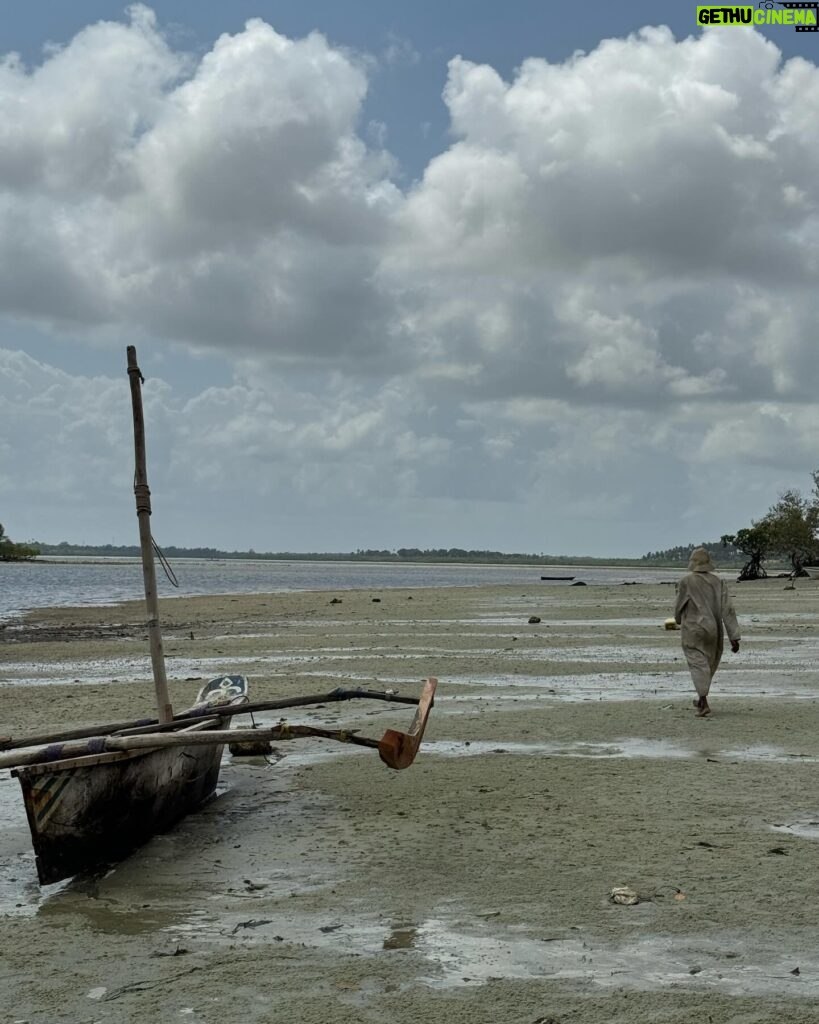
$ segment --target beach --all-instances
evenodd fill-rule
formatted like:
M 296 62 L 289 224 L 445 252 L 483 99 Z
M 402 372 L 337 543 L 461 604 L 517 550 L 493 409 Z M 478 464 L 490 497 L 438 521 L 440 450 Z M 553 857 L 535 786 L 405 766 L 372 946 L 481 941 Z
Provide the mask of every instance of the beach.
M 696 719 L 679 633 L 663 628 L 675 602 L 673 584 L 539 587 L 522 585 L 177 598 L 161 604 L 171 698 L 177 711 L 191 702 L 203 680 L 225 671 L 249 676 L 253 701 L 357 686 L 417 695 L 426 676 L 439 678 L 438 694 L 418 759 L 406 772 L 392 772 L 370 751 L 320 740 L 281 742 L 269 758 L 225 759 L 218 794 L 205 807 L 110 871 L 39 888 L 17 781 L 0 772 L 0 975 L 5 1006 L 0 1020 L 44 1024 L 145 1021 L 410 1024 L 437 1020 L 455 1024 L 811 1023 L 819 1021 L 819 902 L 815 882 L 819 868 L 819 638 L 819 582 L 775 580 L 731 585 L 744 637 L 740 655 L 726 654 L 711 695 L 712 717 Z M 146 716 L 153 705 L 143 606 L 136 602 L 109 607 L 40 609 L 0 631 L 0 735 Z M 288 713 L 288 722 L 355 728 L 368 737 L 410 725 L 412 707 L 355 701 Z M 622 905 L 610 897 L 616 887 L 630 887 L 637 902 Z M 279 713 L 256 717 L 273 725 Z

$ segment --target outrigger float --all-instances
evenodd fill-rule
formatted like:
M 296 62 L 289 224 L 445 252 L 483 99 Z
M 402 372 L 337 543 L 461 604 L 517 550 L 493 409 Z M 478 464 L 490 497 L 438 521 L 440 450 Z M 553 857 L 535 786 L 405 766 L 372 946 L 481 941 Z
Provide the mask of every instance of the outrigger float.
M 147 481 L 141 383 L 135 348 L 129 345 L 127 352 L 133 411 L 136 463 L 134 488 L 139 525 L 148 629 L 158 717 L 90 726 L 54 733 L 0 739 L 0 768 L 9 768 L 21 784 L 40 884 L 47 884 L 123 859 L 155 835 L 166 831 L 210 797 L 216 789 L 224 745 L 257 749 L 259 744 L 315 736 L 377 750 L 383 763 L 396 771 L 409 767 L 416 756 L 433 703 L 437 679 L 425 679 L 420 697 L 371 690 L 340 688 L 324 694 L 253 703 L 249 702 L 247 678 L 240 675 L 220 675 L 202 687 L 192 708 L 176 715 L 169 700 L 159 620 L 153 541 L 150 530 L 151 503 Z M 417 706 L 408 732 L 388 729 L 379 740 L 361 736 L 354 731 L 280 722 L 271 727 L 231 728 L 231 718 L 239 715 L 357 699 L 370 699 Z

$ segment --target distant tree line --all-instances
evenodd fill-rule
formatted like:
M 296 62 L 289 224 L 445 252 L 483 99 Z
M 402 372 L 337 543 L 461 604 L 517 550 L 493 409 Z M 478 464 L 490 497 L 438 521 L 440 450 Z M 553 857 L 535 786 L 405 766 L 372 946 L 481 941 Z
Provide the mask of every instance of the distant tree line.
M 497 564 L 534 564 L 538 565 L 561 564 L 638 564 L 640 559 L 620 559 L 502 552 L 484 549 L 438 548 L 358 549 L 348 552 L 258 552 L 253 549 L 242 551 L 228 551 L 207 547 L 192 547 L 164 546 L 163 551 L 168 558 L 231 559 L 252 559 L 278 561 L 299 561 L 417 562 Z M 64 541 L 56 544 L 36 542 L 40 553 L 52 557 L 140 557 L 140 548 L 135 545 L 78 545 Z
M 35 557 L 39 552 L 36 546 L 25 544 L 15 544 L 9 539 L 5 533 L 4 527 L 0 523 L 0 561 L 17 561 L 29 559 Z
M 482 549 L 440 548 L 357 549 L 351 552 L 258 552 L 253 549 L 241 551 L 227 551 L 210 547 L 193 547 L 165 546 L 162 552 L 170 559 L 190 558 L 212 560 L 324 561 L 411 563 L 555 565 L 604 565 L 685 567 L 695 546 L 704 546 L 710 551 L 715 564 L 728 568 L 742 566 L 746 548 L 720 541 L 699 544 L 685 544 L 659 551 L 652 551 L 638 558 L 605 558 L 590 556 L 513 553 Z M 24 549 L 31 553 L 54 557 L 140 558 L 140 548 L 135 545 L 81 545 L 63 541 L 56 544 L 33 542 L 36 546 Z
M 717 541 L 704 541 L 697 544 L 691 543 L 648 553 L 642 557 L 641 562 L 651 565 L 662 566 L 687 566 L 692 552 L 696 547 L 702 547 L 708 550 L 714 564 L 728 568 L 741 566 L 743 559 L 743 550 L 726 539 Z

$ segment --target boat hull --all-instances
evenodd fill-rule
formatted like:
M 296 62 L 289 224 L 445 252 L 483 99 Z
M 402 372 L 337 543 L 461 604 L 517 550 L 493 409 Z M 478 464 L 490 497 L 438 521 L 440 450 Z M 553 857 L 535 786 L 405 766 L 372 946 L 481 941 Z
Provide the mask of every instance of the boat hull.
M 40 884 L 49 884 L 81 872 L 122 860 L 154 835 L 167 831 L 215 792 L 223 747 L 194 745 L 123 753 L 109 753 L 17 768 L 12 772 L 21 783 Z

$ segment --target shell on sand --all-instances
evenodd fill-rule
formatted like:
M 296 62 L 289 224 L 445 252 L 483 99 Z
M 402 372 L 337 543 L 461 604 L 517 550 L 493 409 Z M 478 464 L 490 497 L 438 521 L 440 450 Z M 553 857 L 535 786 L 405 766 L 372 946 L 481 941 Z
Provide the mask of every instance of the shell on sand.
M 623 905 L 632 905 L 638 903 L 640 898 L 637 892 L 630 887 L 626 886 L 614 887 L 610 892 L 610 898 L 615 903 Z

